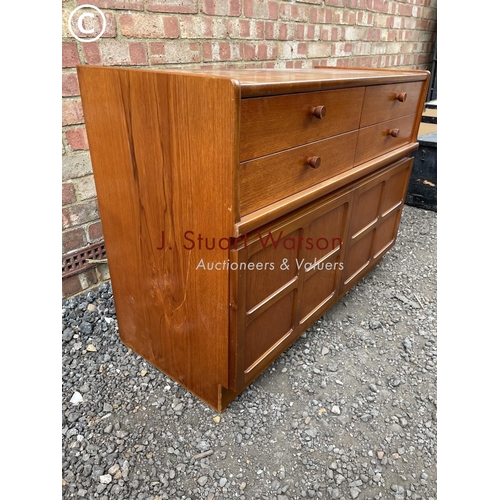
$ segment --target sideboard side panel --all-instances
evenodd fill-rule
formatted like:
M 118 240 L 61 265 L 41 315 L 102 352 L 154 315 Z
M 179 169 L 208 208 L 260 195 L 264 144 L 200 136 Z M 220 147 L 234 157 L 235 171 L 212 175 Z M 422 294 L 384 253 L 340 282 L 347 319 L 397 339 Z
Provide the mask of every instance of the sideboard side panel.
M 236 184 L 239 116 L 239 84 L 231 79 L 113 68 L 79 67 L 78 71 L 92 162 L 116 306 L 120 336 L 125 344 L 213 407 L 218 407 L 219 385 L 228 386 L 228 312 L 229 283 L 227 271 L 208 271 L 197 267 L 199 262 L 228 261 L 228 248 L 224 249 L 224 239 L 232 233 L 235 220 L 234 188 Z M 199 244 L 198 235 L 207 238 L 208 244 Z M 212 240 L 223 243 L 210 250 Z

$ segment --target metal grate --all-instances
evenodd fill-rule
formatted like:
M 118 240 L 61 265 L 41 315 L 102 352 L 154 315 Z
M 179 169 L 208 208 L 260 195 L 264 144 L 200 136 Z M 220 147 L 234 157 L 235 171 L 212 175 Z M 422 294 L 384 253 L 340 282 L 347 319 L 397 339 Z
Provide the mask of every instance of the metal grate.
M 62 262 L 62 279 L 89 269 L 98 265 L 106 261 L 106 251 L 104 243 L 101 242 L 73 252 L 64 256 Z

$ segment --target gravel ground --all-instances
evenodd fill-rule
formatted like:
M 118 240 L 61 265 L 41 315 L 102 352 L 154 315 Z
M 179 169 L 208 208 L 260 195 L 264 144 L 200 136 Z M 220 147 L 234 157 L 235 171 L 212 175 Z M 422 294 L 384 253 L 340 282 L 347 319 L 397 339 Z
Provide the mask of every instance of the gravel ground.
M 397 243 L 376 269 L 339 301 L 220 415 L 124 346 L 119 339 L 112 292 L 110 284 L 63 302 L 62 348 L 62 498 L 155 500 L 233 498 L 282 500 L 299 498 L 429 500 L 436 499 L 436 426 L 437 328 L 436 213 L 405 206 Z

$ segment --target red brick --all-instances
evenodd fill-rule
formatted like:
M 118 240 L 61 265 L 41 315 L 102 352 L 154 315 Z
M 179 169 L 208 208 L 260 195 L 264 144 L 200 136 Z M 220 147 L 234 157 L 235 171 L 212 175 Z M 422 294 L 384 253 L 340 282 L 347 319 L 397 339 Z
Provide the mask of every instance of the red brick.
M 96 191 L 95 186 L 94 179 L 93 175 L 80 178 L 74 180 L 74 188 L 79 200 L 81 201 L 94 198 L 96 197 Z
M 62 42 L 62 68 L 73 67 L 77 67 L 75 66 L 80 63 L 79 58 L 78 50 L 76 42 Z
M 389 3 L 385 0 L 373 0 L 373 5 L 372 9 L 375 11 L 384 13 L 388 13 L 389 9 Z
M 146 45 L 142 43 L 130 43 L 129 47 L 130 59 L 132 64 L 137 65 L 147 65 L 148 61 L 147 60 L 147 52 Z
M 84 229 L 81 227 L 76 228 L 72 229 L 62 232 L 62 251 L 63 255 L 83 247 L 87 245 L 87 241 Z
M 242 7 L 242 0 L 203 0 L 201 10 L 204 13 L 209 15 L 232 16 L 241 16 Z
M 276 1 L 264 0 L 244 0 L 244 9 L 243 11 L 245 16 L 251 18 L 257 18 L 271 20 L 278 20 L 278 4 Z
M 84 123 L 83 111 L 81 101 L 79 100 L 66 100 L 62 102 L 62 126 L 80 124 Z
M 120 10 L 143 10 L 143 0 L 92 0 L 91 4 L 99 8 L 115 9 Z M 78 5 L 89 4 L 89 0 L 78 0 Z
M 159 12 L 178 13 L 198 13 L 198 0 L 148 0 L 145 8 L 149 11 Z
M 62 297 L 67 298 L 79 293 L 82 291 L 82 288 L 78 275 L 74 275 L 66 278 L 62 280 Z
M 74 71 L 70 72 L 66 72 L 62 73 L 62 96 L 65 97 L 77 96 L 80 95 L 80 92 L 77 75 Z
M 309 19 L 309 7 L 304 5 L 288 4 L 280 4 L 280 10 L 279 14 L 280 20 L 287 21 L 292 21 L 307 22 Z
M 94 269 L 96 269 L 97 277 L 100 282 L 108 281 L 110 278 L 109 269 L 107 264 L 100 264 Z
M 219 42 L 218 46 L 219 48 L 219 59 L 222 60 L 230 60 L 231 58 L 231 48 L 229 42 Z
M 89 225 L 88 228 L 89 238 L 91 243 L 95 243 L 102 240 L 103 238 L 102 224 L 101 221 L 99 221 Z
M 250 33 L 254 40 L 264 39 L 265 37 L 265 21 L 261 20 L 251 20 L 250 23 Z
M 77 275 L 71 276 L 62 280 L 62 293 L 63 299 L 79 293 L 91 287 L 97 283 L 97 277 L 95 267 Z
M 268 50 L 267 46 L 263 44 L 259 44 L 257 50 L 257 55 L 258 59 L 263 60 L 269 59 L 268 58 Z
M 98 65 L 102 64 L 100 50 L 98 42 L 90 42 L 86 43 L 82 43 L 82 47 L 84 58 L 85 63 L 93 65 Z
M 251 21 L 246 19 L 228 19 L 227 22 L 227 29 L 229 37 L 232 38 L 241 39 L 254 38 L 254 34 L 251 31 Z
M 231 38 L 240 38 L 238 31 L 238 22 L 240 20 L 232 18 L 228 19 L 200 16 L 179 16 L 180 32 L 180 37 L 189 39 L 198 38 L 212 38 L 225 39 L 229 36 Z
M 251 60 L 256 58 L 256 48 L 254 44 L 250 43 L 244 43 L 243 48 L 243 56 L 245 61 Z
M 417 19 L 416 22 L 416 29 L 430 31 L 431 22 L 426 20 L 421 19 Z M 406 28 L 406 23 L 405 26 Z
M 79 127 L 70 129 L 65 132 L 65 136 L 68 144 L 72 151 L 83 150 L 88 150 L 88 143 L 86 131 L 85 127 Z
M 62 186 L 62 205 L 64 206 L 75 202 L 76 201 L 76 197 L 73 184 L 70 182 L 68 183 L 63 183 Z
M 268 39 L 272 39 L 276 38 L 275 31 L 275 29 L 277 25 L 277 23 L 273 22 L 266 22 L 265 25 L 265 38 Z
M 330 9 L 311 7 L 309 11 L 309 22 L 313 23 L 332 24 L 334 18 L 333 11 Z
M 99 48 L 103 65 L 119 66 L 124 65 L 147 65 L 147 52 L 145 43 L 138 42 L 116 41 L 104 41 L 99 44 Z
M 309 40 L 316 40 L 316 25 L 312 24 L 311 24 L 307 26 L 307 37 L 305 37 Z
M 233 61 L 241 59 L 240 52 L 240 44 L 235 42 L 207 42 L 203 44 L 203 56 L 205 61 Z
M 78 226 L 99 219 L 99 213 L 96 199 L 81 203 L 70 205 L 62 209 L 62 225 L 63 229 L 67 229 L 71 227 Z
M 280 23 L 279 26 L 279 34 L 278 36 L 279 40 L 287 40 L 288 38 L 288 25 L 283 23 Z
M 352 11 L 347 11 L 347 10 L 343 12 L 342 19 L 342 23 L 344 24 L 351 25 L 349 26 L 355 25 L 356 19 L 356 13 Z
M 179 34 L 178 20 L 174 17 L 146 14 L 124 14 L 119 17 L 119 22 L 122 34 L 126 37 L 133 38 L 177 38 Z
M 188 40 L 172 40 L 174 41 L 160 42 L 150 42 L 151 64 L 162 64 L 185 63 L 196 63 L 201 62 L 200 47 L 199 43 Z
M 431 59 L 431 55 L 429 54 L 419 54 L 417 60 L 417 64 L 421 64 L 428 63 Z
M 212 44 L 209 42 L 204 42 L 202 47 L 203 59 L 205 61 L 211 61 L 213 56 L 212 49 Z
M 307 43 L 303 42 L 299 43 L 298 42 L 297 53 L 300 55 L 306 56 L 307 54 Z
M 412 11 L 413 7 L 410 5 L 399 4 L 398 9 L 398 14 L 402 16 L 412 16 Z
M 77 154 L 72 154 L 65 156 L 62 160 L 62 180 L 69 180 L 89 175 L 92 173 L 92 167 L 89 152 Z

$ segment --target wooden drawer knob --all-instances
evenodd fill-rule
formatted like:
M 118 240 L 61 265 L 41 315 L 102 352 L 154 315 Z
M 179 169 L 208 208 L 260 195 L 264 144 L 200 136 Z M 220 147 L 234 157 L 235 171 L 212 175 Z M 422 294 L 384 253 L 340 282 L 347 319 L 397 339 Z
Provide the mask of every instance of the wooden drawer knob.
M 313 113 L 312 113 L 315 117 L 319 119 L 323 119 L 326 115 L 326 107 L 324 106 L 317 106 L 313 109 Z
M 405 102 L 407 98 L 407 94 L 406 92 L 402 92 L 398 94 L 397 95 L 396 99 L 401 102 Z
M 400 130 L 401 129 L 394 128 L 396 129 L 392 129 L 389 131 L 389 135 L 396 138 L 399 136 Z
M 313 168 L 319 168 L 321 163 L 321 157 L 318 156 L 308 157 L 307 163 Z

